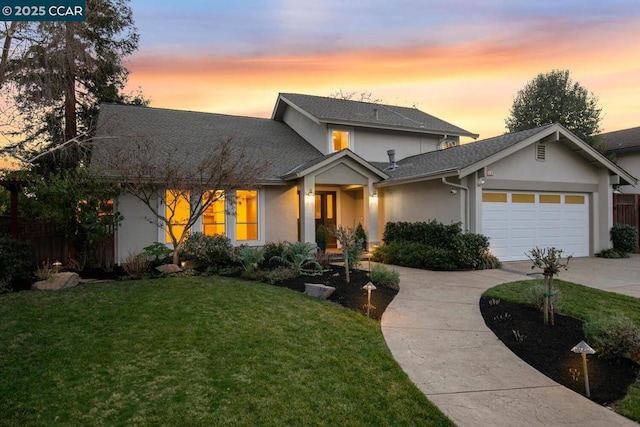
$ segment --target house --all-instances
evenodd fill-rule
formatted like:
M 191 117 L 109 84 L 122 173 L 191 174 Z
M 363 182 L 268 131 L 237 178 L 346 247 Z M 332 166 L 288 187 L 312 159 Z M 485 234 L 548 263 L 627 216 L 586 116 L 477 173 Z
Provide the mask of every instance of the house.
M 607 153 L 614 154 L 617 164 L 635 176 L 640 176 L 640 127 L 633 128 L 604 133 L 600 135 L 606 147 Z M 640 187 L 636 187 L 629 185 L 621 185 L 616 188 L 622 193 L 640 194 Z
M 238 191 L 231 206 L 194 225 L 193 231 L 225 234 L 236 244 L 261 245 L 271 241 L 315 241 L 315 229 L 318 224 L 354 226 L 361 222 L 367 232 L 369 245 L 379 245 L 387 221 L 425 221 L 433 219 L 446 223 L 461 222 L 463 229 L 489 236 L 492 251 L 503 261 L 527 258 L 524 253 L 536 246 L 555 246 L 577 256 L 588 256 L 610 246 L 609 231 L 612 224 L 612 185 L 636 184 L 636 179 L 557 123 L 467 144 L 460 144 L 460 138 L 477 138 L 477 135 L 414 108 L 287 93 L 278 95 L 271 119 L 265 119 L 119 105 L 102 105 L 97 138 L 92 155 L 92 164 L 108 174 L 108 147 L 114 144 L 127 145 L 142 135 L 160 147 L 179 147 L 184 154 L 195 157 L 214 139 L 232 136 L 237 143 L 258 151 L 269 161 L 269 168 L 257 187 Z M 121 262 L 127 254 L 155 242 L 166 242 L 165 230 L 132 195 L 123 194 L 117 201 L 117 209 L 125 217 L 116 234 L 116 259 Z M 336 247 L 336 241 L 328 241 L 328 247 Z

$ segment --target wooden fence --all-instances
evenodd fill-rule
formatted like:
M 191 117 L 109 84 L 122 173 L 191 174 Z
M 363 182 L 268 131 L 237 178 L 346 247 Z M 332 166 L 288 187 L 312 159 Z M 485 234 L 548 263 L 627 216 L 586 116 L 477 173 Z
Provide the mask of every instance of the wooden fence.
M 640 194 L 613 194 L 613 203 L 614 207 L 613 209 L 614 223 L 619 223 L 634 226 L 636 230 L 640 230 L 640 210 L 639 212 L 640 205 Z M 640 246 L 640 242 L 637 242 L 637 247 Z
M 30 243 L 32 247 L 33 258 L 33 262 L 38 265 L 47 262 L 54 263 L 52 262 L 59 261 L 67 265 L 78 259 L 78 255 L 73 244 L 66 239 L 64 231 L 59 225 L 51 222 L 20 219 L 18 223 L 17 236 L 12 235 L 9 216 L 0 216 L 0 236 L 13 238 Z M 114 231 L 112 226 L 108 229 L 110 237 L 100 249 L 98 256 L 98 260 L 99 266 L 104 267 L 113 266 L 114 260 Z

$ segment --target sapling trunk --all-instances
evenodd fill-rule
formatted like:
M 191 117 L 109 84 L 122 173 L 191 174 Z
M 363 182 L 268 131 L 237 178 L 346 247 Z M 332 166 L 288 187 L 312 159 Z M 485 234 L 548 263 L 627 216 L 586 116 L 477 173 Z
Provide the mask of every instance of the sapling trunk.
M 554 309 L 552 299 L 553 293 L 552 295 L 553 284 L 552 286 L 553 276 L 551 275 L 545 275 L 544 280 L 545 285 L 544 302 L 544 324 L 548 326 L 554 326 Z
M 343 246 L 343 250 L 345 266 L 345 278 L 346 284 L 350 282 L 349 261 L 349 251 L 348 244 L 347 246 Z

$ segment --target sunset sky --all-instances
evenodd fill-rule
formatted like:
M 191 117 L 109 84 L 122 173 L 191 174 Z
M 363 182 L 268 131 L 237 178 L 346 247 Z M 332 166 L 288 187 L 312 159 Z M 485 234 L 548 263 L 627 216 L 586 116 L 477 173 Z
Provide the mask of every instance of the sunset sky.
M 152 102 L 150 106 L 263 117 L 270 117 L 278 92 L 294 92 L 325 96 L 335 92 L 369 92 L 386 104 L 416 107 L 485 138 L 506 132 L 504 122 L 517 91 L 538 74 L 556 69 L 569 69 L 573 78 L 597 96 L 603 112 L 603 132 L 640 126 L 640 2 L 636 0 L 579 1 L 453 0 L 440 1 L 422 0 L 182 0 L 131 0 L 131 6 L 141 38 L 139 50 L 126 61 L 131 72 L 128 90 L 140 88 Z

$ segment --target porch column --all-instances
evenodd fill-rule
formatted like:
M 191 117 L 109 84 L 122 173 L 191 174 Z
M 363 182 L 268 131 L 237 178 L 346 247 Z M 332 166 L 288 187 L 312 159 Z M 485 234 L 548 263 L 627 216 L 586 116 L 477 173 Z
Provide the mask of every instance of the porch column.
M 368 186 L 363 187 L 364 214 L 365 222 L 364 226 L 367 231 L 368 243 L 367 241 L 369 251 L 374 246 L 379 246 L 378 221 L 378 195 L 377 191 L 373 186 L 373 182 L 370 181 Z
M 300 237 L 302 242 L 315 243 L 315 176 L 306 176 L 299 181 L 300 202 L 300 229 L 301 235 Z

